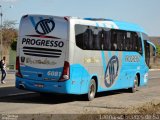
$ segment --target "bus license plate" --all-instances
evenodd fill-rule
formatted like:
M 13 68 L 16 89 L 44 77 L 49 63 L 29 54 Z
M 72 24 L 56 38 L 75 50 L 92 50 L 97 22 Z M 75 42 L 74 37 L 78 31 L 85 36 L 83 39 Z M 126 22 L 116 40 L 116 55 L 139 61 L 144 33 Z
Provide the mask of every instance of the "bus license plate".
M 40 88 L 44 88 L 44 85 L 42 84 L 34 84 L 34 86 Z

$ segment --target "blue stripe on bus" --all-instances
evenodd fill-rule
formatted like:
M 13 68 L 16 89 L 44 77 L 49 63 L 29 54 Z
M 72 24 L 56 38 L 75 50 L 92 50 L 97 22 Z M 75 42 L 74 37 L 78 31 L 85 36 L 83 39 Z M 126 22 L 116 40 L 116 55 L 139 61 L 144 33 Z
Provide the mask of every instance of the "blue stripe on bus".
M 105 55 L 103 50 L 101 53 L 102 59 L 103 69 L 105 71 L 103 71 L 105 75 L 106 65 L 107 67 Z
M 146 33 L 144 30 L 144 29 L 137 25 L 132 23 L 130 23 L 119 21 L 113 21 L 118 27 L 119 29 L 124 30 L 134 31 Z
M 107 27 L 105 23 L 103 23 L 103 27 Z
M 96 26 L 99 27 L 99 25 L 96 21 Z
M 31 15 L 29 18 L 34 28 L 36 25 L 36 24 L 34 19 Z
M 40 20 L 43 20 L 43 17 L 39 17 Z
M 108 58 L 111 58 L 112 56 L 112 52 L 110 51 L 108 51 Z

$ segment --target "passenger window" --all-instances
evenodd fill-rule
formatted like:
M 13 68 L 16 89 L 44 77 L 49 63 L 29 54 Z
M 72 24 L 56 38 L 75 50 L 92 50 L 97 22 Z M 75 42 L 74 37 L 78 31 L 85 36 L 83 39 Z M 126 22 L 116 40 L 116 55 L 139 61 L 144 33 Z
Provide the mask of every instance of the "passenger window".
M 102 49 L 105 50 L 110 50 L 111 48 L 111 35 L 110 31 L 106 29 L 102 29 L 101 33 L 102 35 Z
M 111 50 L 113 51 L 117 50 L 117 32 L 116 31 L 112 31 L 111 34 Z
M 88 26 L 78 25 L 77 24 L 75 28 L 76 38 L 76 44 L 79 48 L 84 49 L 84 50 L 89 49 L 89 50 L 93 48 L 93 33 L 92 29 Z
M 138 33 L 129 31 L 112 29 L 108 29 L 100 27 L 87 26 L 83 25 L 75 25 L 75 31 L 76 45 L 80 48 L 84 50 L 103 50 L 120 51 L 136 51 L 142 54 L 142 43 L 140 35 Z
M 93 47 L 93 32 L 90 28 L 89 25 L 86 30 L 83 34 L 83 36 L 84 48 L 87 49 L 91 50 Z
M 111 45 L 110 42 L 110 31 L 106 29 L 99 27 L 88 26 L 82 25 L 75 25 L 75 33 L 76 45 L 80 48 L 86 50 L 101 50 L 106 49 L 104 50 L 109 50 Z
M 102 43 L 102 34 L 100 30 L 96 27 L 95 26 L 94 33 L 94 49 L 97 50 L 101 50 L 102 48 L 101 49 L 102 45 L 101 47 Z

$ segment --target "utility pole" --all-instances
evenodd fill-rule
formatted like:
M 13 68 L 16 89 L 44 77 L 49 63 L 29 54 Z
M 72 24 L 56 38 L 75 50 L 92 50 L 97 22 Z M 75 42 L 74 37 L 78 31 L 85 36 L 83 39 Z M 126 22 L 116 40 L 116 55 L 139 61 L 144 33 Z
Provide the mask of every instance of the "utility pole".
M 1 60 L 2 58 L 3 47 L 2 49 L 3 46 L 2 41 L 3 41 L 2 28 L 3 27 L 2 24 L 3 21 L 2 20 L 3 15 L 2 10 L 2 5 L 0 5 L 0 10 L 1 10 L 0 14 L 1 20 L 1 27 L 0 28 L 1 32 L 0 36 L 1 48 Z

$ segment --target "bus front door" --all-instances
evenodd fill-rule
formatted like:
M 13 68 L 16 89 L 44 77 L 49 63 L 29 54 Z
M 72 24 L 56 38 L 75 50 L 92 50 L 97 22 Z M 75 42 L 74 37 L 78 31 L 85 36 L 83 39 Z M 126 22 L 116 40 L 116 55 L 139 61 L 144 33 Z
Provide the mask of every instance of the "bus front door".
M 145 40 L 144 42 L 145 52 L 145 61 L 148 67 L 149 67 L 150 63 L 150 47 L 149 43 Z

